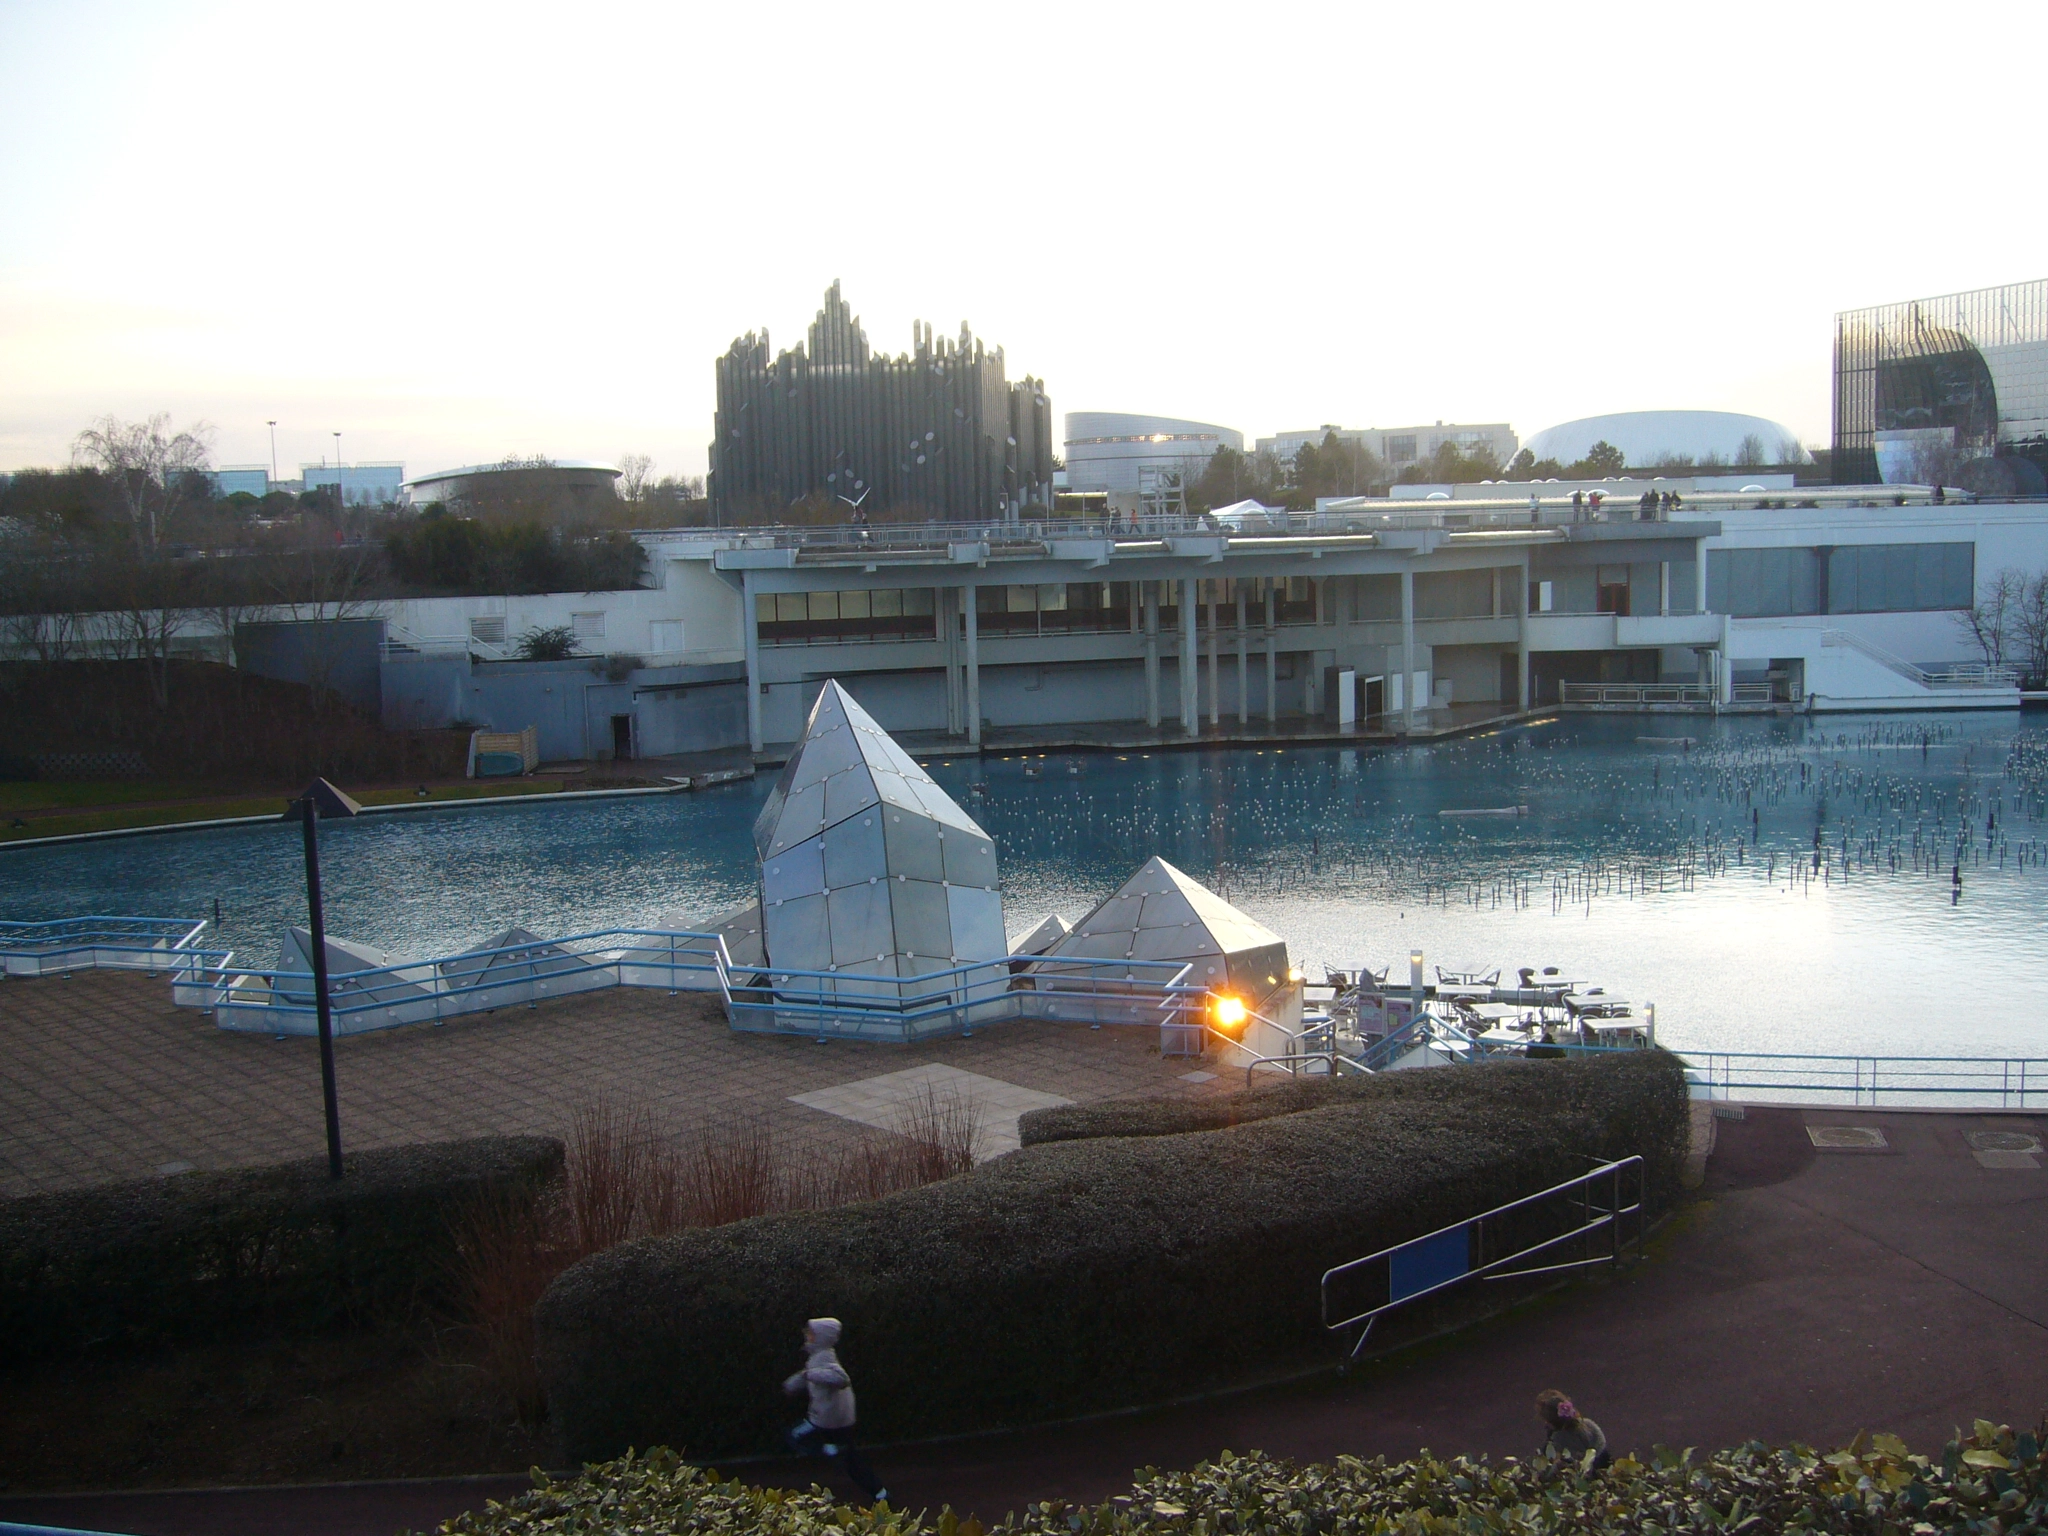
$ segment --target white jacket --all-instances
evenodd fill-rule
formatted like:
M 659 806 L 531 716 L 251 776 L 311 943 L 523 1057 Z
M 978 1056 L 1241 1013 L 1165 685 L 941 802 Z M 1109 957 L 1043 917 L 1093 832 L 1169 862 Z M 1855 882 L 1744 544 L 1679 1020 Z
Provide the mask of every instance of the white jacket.
M 853 1427 L 856 1421 L 856 1401 L 849 1374 L 837 1359 L 835 1347 L 821 1343 L 810 1350 L 805 1367 L 784 1381 L 784 1390 L 792 1396 L 809 1389 L 808 1421 L 822 1429 L 845 1429 Z

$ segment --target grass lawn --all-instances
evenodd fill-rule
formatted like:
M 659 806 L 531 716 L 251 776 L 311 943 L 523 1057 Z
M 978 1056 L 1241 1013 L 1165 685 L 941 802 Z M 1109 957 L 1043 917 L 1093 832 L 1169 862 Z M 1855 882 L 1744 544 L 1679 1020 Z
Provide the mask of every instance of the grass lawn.
M 281 813 L 292 790 L 225 789 L 218 785 L 147 779 L 118 781 L 0 782 L 0 842 L 88 832 Z M 418 795 L 418 784 L 343 788 L 364 805 L 466 800 L 556 792 L 583 787 L 612 787 L 620 781 L 587 784 L 582 778 L 527 777 L 518 779 L 445 781 L 427 784 L 428 795 Z

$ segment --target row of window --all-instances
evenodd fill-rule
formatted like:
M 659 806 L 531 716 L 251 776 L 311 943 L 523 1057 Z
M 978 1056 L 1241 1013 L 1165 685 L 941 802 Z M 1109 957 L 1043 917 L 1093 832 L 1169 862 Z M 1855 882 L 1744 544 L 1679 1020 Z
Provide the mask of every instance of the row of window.
M 1708 603 L 1710 610 L 1741 618 L 1968 609 L 1974 599 L 1974 543 L 1955 543 L 1802 547 L 1709 551 L 1708 561 Z
M 934 588 L 764 594 L 756 597 L 756 615 L 761 643 L 799 643 L 838 639 L 932 638 L 937 634 Z M 981 585 L 976 588 L 976 626 L 981 633 L 1008 635 L 1126 632 L 1134 627 L 1133 605 L 1143 601 L 1139 588 L 1128 582 Z M 1274 583 L 1275 619 L 1280 623 L 1314 622 L 1314 590 L 1309 578 L 1298 577 Z M 1204 578 L 1197 583 L 1197 610 L 1214 605 L 1218 625 L 1234 626 L 1239 585 L 1231 578 Z M 1179 626 L 1180 583 L 1160 583 L 1159 624 L 1163 632 Z M 1264 596 L 1246 586 L 1247 624 L 1256 627 L 1264 623 Z M 1143 627 L 1142 608 L 1137 610 L 1135 627 Z

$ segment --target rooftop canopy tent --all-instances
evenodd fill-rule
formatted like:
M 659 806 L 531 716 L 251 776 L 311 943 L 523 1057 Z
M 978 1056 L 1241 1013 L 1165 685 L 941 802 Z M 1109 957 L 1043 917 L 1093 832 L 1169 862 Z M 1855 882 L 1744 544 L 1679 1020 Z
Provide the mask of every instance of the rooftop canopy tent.
M 1156 855 L 1048 950 L 1033 974 L 1059 974 L 1052 962 L 1062 958 L 1180 962 L 1190 965 L 1187 984 L 1236 994 L 1253 1007 L 1288 980 L 1289 962 L 1285 941 Z
M 760 862 L 762 942 L 778 993 L 896 998 L 893 980 L 1005 957 L 1007 952 L 994 847 L 989 837 L 835 681 L 827 681 L 810 713 L 804 733 L 757 819 L 753 833 Z M 889 986 L 843 981 L 824 983 L 788 974 L 805 971 L 893 979 Z M 954 985 L 977 985 L 983 978 L 971 974 Z M 996 966 L 990 982 L 1008 975 Z

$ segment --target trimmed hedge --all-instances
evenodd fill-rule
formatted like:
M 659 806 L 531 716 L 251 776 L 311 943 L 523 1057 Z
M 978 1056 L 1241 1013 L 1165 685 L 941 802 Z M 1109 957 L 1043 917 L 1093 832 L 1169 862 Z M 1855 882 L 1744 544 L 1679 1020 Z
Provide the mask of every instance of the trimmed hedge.
M 1186 1394 L 1326 1356 L 1332 1347 L 1318 1319 L 1318 1278 L 1325 1268 L 1583 1173 L 1587 1158 L 1644 1154 L 1653 1209 L 1674 1199 L 1687 1141 L 1687 1092 L 1677 1060 L 1659 1051 L 1594 1061 L 1496 1064 L 1375 1076 L 1334 1103 L 1212 1131 L 1034 1145 L 932 1186 L 837 1210 L 777 1216 L 632 1242 L 580 1262 L 556 1280 L 536 1312 L 542 1375 L 570 1457 L 597 1460 L 636 1445 L 667 1444 L 710 1456 L 768 1448 L 791 1412 L 776 1385 L 795 1364 L 802 1319 L 832 1313 L 847 1323 L 844 1353 L 861 1395 L 863 1433 L 883 1439 L 1026 1423 Z
M 361 1152 L 347 1157 L 342 1181 L 329 1179 L 325 1157 L 259 1168 L 121 1183 L 0 1201 L 0 1360 L 70 1353 L 89 1346 L 145 1344 L 206 1336 L 256 1320 L 302 1330 L 390 1315 L 439 1296 L 449 1287 L 454 1250 L 450 1217 L 482 1195 L 528 1196 L 562 1172 L 564 1146 L 550 1137 L 495 1137 Z
M 1893 1435 L 1864 1436 L 1825 1457 L 1803 1444 L 1774 1448 L 1756 1442 L 1703 1457 L 1659 1448 L 1647 1463 L 1627 1456 L 1601 1474 L 1536 1460 L 1420 1456 L 1407 1462 L 1339 1457 L 1334 1463 L 1300 1466 L 1260 1454 L 1220 1456 L 1185 1473 L 1141 1470 L 1130 1494 L 1094 1506 L 1035 1500 L 988 1531 L 988 1536 L 1201 1536 L 1207 1533 L 1342 1533 L 1346 1536 L 1456 1536 L 1480 1532 L 1573 1533 L 1577 1536 L 1808 1532 L 1818 1536 L 2016 1536 L 2048 1531 L 2048 1473 L 2039 1436 L 1979 1420 L 1969 1436 L 1950 1441 L 1939 1457 L 1915 1456 Z M 442 1536 L 620 1536 L 653 1529 L 681 1536 L 980 1536 L 979 1521 L 960 1521 L 949 1509 L 904 1516 L 884 1506 L 848 1508 L 814 1485 L 807 1493 L 752 1487 L 683 1462 L 672 1452 L 657 1448 L 556 1481 L 536 1472 L 534 1490 L 443 1523 Z
M 1275 1075 L 1248 1089 L 1190 1099 L 1135 1098 L 1030 1110 L 1019 1119 L 1020 1142 L 1026 1146 L 1102 1138 L 1162 1136 L 1219 1129 L 1384 1093 L 1387 1085 L 1414 1073 L 1369 1076 L 1301 1077 Z

